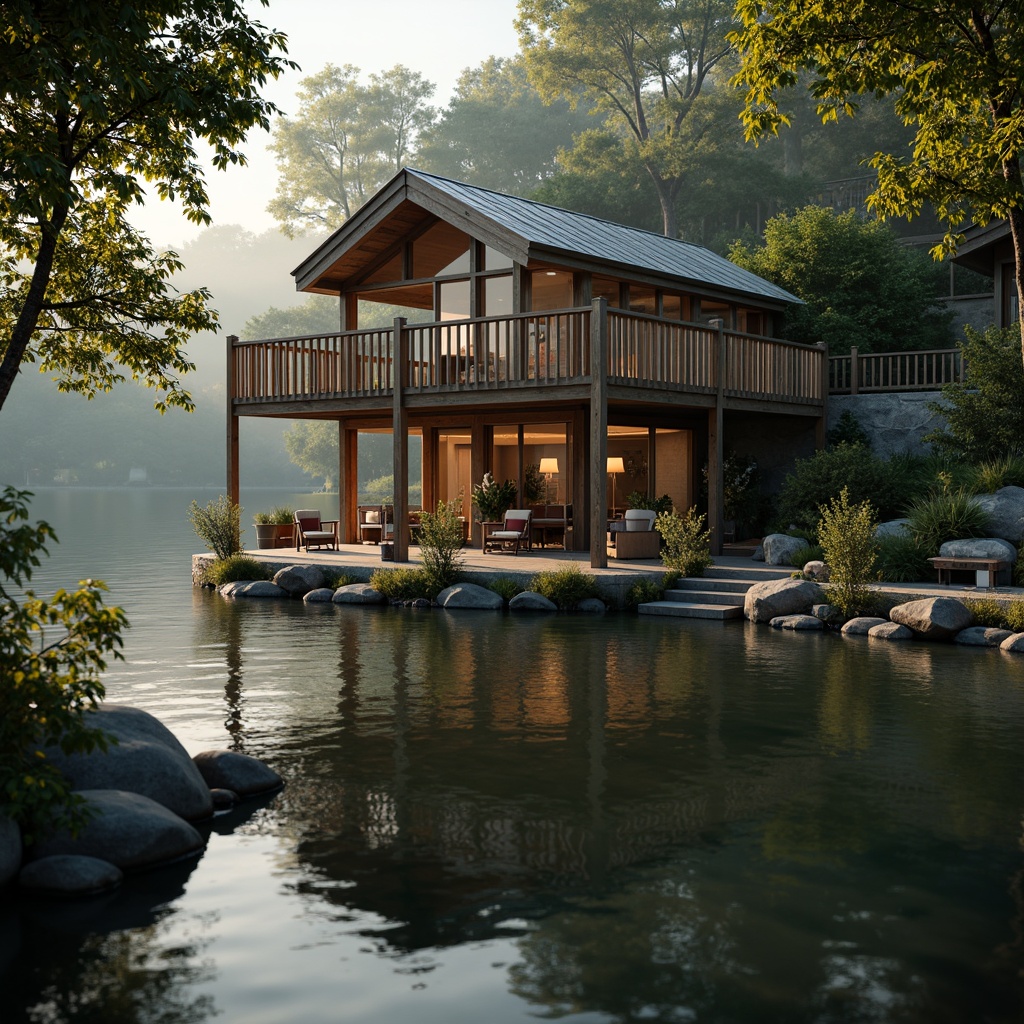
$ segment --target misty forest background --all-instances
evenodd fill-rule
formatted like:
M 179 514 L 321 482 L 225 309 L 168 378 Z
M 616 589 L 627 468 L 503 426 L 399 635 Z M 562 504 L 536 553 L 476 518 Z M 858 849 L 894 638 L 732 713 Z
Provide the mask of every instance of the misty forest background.
M 120 486 L 136 481 L 165 486 L 223 487 L 225 471 L 225 334 L 256 338 L 338 330 L 337 302 L 296 294 L 290 271 L 403 165 L 658 232 L 663 231 L 665 210 L 639 148 L 614 114 L 572 96 L 546 104 L 529 80 L 523 57 L 490 60 L 464 72 L 446 108 L 432 107 L 433 85 L 405 67 L 365 74 L 360 69 L 327 67 L 303 80 L 295 119 L 278 119 L 271 144 L 279 166 L 279 187 L 267 207 L 281 226 L 257 235 L 234 223 L 210 227 L 178 250 L 185 268 L 174 280 L 179 290 L 207 287 L 220 314 L 221 334 L 196 335 L 187 350 L 197 369 L 184 381 L 195 399 L 195 412 L 154 415 L 152 392 L 127 384 L 92 400 L 56 392 L 50 379 L 27 366 L 7 405 L 0 460 L 0 479 L 23 486 L 72 485 Z M 682 127 L 671 162 L 677 183 L 672 211 L 678 236 L 737 258 L 758 248 L 769 219 L 813 204 L 839 212 L 852 208 L 870 219 L 863 202 L 875 179 L 864 163 L 876 150 L 897 148 L 911 138 L 887 100 L 867 100 L 856 119 L 822 125 L 811 104 L 794 91 L 791 126 L 759 148 L 743 141 L 739 96 L 724 71 L 706 84 Z M 246 485 L 303 489 L 329 484 L 317 435 L 306 425 L 248 419 L 241 426 L 241 475 Z M 889 226 L 919 249 L 921 286 L 930 302 L 948 293 L 991 290 L 984 280 L 953 277 L 925 254 L 941 231 L 927 216 Z M 360 485 L 390 472 L 390 445 L 387 438 L 371 438 L 360 454 Z M 948 320 L 943 320 L 944 345 L 960 344 Z

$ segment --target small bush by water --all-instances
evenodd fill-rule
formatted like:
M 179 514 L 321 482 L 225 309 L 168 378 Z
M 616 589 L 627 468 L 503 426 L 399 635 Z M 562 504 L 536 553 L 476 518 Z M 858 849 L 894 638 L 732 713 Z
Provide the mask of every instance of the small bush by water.
M 227 496 L 222 495 L 202 507 L 193 499 L 188 510 L 188 517 L 197 535 L 219 559 L 224 559 L 240 551 L 242 530 L 240 526 L 241 507 L 231 502 Z
M 874 535 L 876 524 L 874 511 L 869 501 L 851 504 L 848 491 L 845 486 L 837 497 L 821 508 L 817 531 L 823 552 L 830 571 L 829 601 L 837 607 L 848 617 L 862 613 L 872 602 L 871 588 L 867 585 L 875 576 L 875 565 L 878 551 Z
M 561 610 L 572 610 L 584 599 L 598 596 L 598 589 L 596 579 L 593 575 L 583 572 L 575 563 L 568 563 L 556 569 L 541 572 L 535 575 L 531 584 L 532 590 L 548 598 Z
M 518 581 L 510 577 L 500 577 L 491 581 L 488 585 L 488 589 L 500 595 L 506 603 L 519 594 L 523 592 L 523 588 Z
M 433 600 L 438 594 L 458 581 L 462 574 L 464 559 L 461 553 L 463 545 L 463 526 L 459 514 L 462 504 L 461 493 L 458 498 L 449 502 L 439 501 L 435 512 L 423 511 L 421 515 L 419 536 L 423 565 L 422 569 L 426 584 L 426 596 Z
M 638 579 L 628 588 L 624 601 L 625 607 L 634 611 L 640 604 L 661 600 L 664 598 L 665 591 L 672 588 L 679 578 L 679 573 L 674 571 L 664 573 L 660 580 L 645 578 Z
M 230 582 L 264 580 L 271 580 L 275 572 L 263 563 L 249 556 L 238 554 L 233 554 L 223 558 L 219 558 L 204 569 L 202 582 L 214 586 L 220 586 Z
M 674 512 L 659 514 L 655 522 L 655 528 L 660 534 L 664 542 L 664 547 L 661 553 L 662 562 L 668 568 L 686 577 L 700 577 L 713 563 L 710 551 L 710 531 L 705 528 L 705 515 L 696 513 L 696 508 L 691 507 L 683 517 Z
M 405 568 L 377 569 L 371 574 L 369 585 L 390 600 L 414 600 L 418 598 L 428 598 L 429 579 L 422 568 L 403 567 Z
M 878 538 L 878 559 L 877 563 L 880 579 L 887 582 L 911 582 L 925 580 L 932 574 L 931 567 L 927 560 L 931 553 L 911 534 L 906 532 L 901 534 L 892 534 Z
M 907 511 L 910 530 L 920 546 L 936 556 L 942 544 L 949 540 L 985 536 L 988 528 L 988 517 L 970 492 L 966 488 L 945 489 L 940 493 L 934 493 L 911 504 Z

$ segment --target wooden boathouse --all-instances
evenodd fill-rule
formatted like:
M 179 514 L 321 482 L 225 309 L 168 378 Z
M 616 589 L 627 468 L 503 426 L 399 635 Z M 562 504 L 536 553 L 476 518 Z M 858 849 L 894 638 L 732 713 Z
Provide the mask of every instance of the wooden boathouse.
M 339 430 L 339 519 L 342 543 L 358 541 L 358 440 L 360 432 L 389 432 L 393 438 L 395 558 L 404 562 L 408 552 L 408 482 L 419 480 L 424 508 L 463 496 L 466 520 L 473 524 L 470 490 L 489 471 L 497 480 L 515 479 L 522 497 L 528 479 L 543 478 L 544 500 L 574 510 L 565 546 L 590 551 L 593 567 L 607 565 L 606 528 L 630 491 L 670 495 L 678 510 L 705 503 L 716 553 L 723 539 L 722 472 L 725 436 L 730 429 L 759 434 L 802 438 L 807 449 L 823 443 L 828 366 L 825 347 L 794 344 L 775 336 L 781 312 L 798 298 L 700 246 L 404 168 L 293 271 L 298 290 L 339 297 L 338 332 L 313 336 L 228 342 L 228 492 L 234 502 L 239 496 L 239 418 L 249 416 L 331 420 Z M 410 466 L 410 437 L 419 437 L 420 464 Z M 471 528 L 471 543 L 481 543 L 478 523 Z

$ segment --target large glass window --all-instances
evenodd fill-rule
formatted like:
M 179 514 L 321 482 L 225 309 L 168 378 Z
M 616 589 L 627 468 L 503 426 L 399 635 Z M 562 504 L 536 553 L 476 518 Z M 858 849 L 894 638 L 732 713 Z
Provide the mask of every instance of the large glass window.
M 532 288 L 532 310 L 537 311 L 570 308 L 573 304 L 573 278 L 571 272 L 551 270 L 534 270 L 531 276 Z
M 438 222 L 421 236 L 413 241 L 412 260 L 412 276 L 416 279 L 468 273 L 470 269 L 470 236 L 445 222 Z
M 528 424 L 524 426 L 523 448 L 524 488 L 529 498 L 535 498 L 529 504 L 540 502 L 547 503 L 565 503 L 571 501 L 572 483 L 568 461 L 567 424 L 563 422 L 542 424 Z

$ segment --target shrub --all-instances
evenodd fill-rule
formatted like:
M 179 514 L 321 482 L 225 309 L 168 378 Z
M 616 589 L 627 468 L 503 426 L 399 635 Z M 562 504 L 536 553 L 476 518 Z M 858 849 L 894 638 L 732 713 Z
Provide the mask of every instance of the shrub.
M 462 522 L 459 515 L 463 503 L 461 494 L 450 502 L 439 501 L 435 512 L 422 511 L 420 518 L 419 537 L 427 594 L 432 600 L 443 590 L 455 583 L 461 577 L 464 561 L 461 551 L 464 539 Z
M 220 560 L 241 551 L 240 537 L 243 531 L 240 526 L 241 507 L 231 502 L 227 496 L 222 495 L 201 508 L 194 499 L 189 506 L 188 517 L 197 535 Z
M 991 599 L 969 598 L 963 602 L 973 614 L 973 625 L 986 627 L 1005 628 L 1006 622 L 1006 610 L 999 602 Z
M 509 577 L 500 577 L 493 580 L 488 584 L 488 588 L 501 596 L 506 603 L 523 591 L 523 588 L 516 579 Z
M 28 492 L 6 487 L 0 494 L 0 676 L 0 802 L 6 815 L 21 825 L 25 840 L 30 843 L 40 828 L 67 826 L 74 832 L 86 819 L 85 809 L 66 778 L 45 755 L 45 748 L 58 746 L 65 754 L 86 753 L 97 748 L 105 751 L 108 741 L 103 731 L 87 726 L 87 712 L 97 707 L 105 692 L 101 679 L 108 655 L 120 659 L 121 633 L 128 623 L 121 608 L 103 606 L 104 583 L 85 580 L 77 591 L 58 590 L 49 602 L 25 587 L 47 550 L 47 542 L 57 540 L 47 523 L 28 524 Z
M 335 570 L 323 569 L 324 583 L 325 587 L 336 590 L 340 587 L 352 584 L 358 582 L 356 578 L 350 574 Z
M 882 518 L 894 518 L 907 499 L 904 483 L 887 461 L 877 458 L 866 446 L 842 443 L 820 451 L 808 458 L 797 460 L 794 471 L 786 477 L 778 498 L 778 514 L 784 527 L 794 524 L 812 530 L 818 521 L 820 508 L 839 495 L 844 486 L 848 489 L 849 501 L 855 505 L 869 499 Z
M 879 551 L 877 564 L 880 578 L 887 582 L 910 582 L 928 580 L 933 572 L 927 559 L 931 553 L 912 534 L 904 532 L 878 538 Z
M 1008 455 L 1003 458 L 993 459 L 974 467 L 971 475 L 970 488 L 975 494 L 990 494 L 1006 486 L 1024 487 L 1024 458 L 1020 455 Z
M 502 483 L 496 482 L 490 472 L 486 472 L 480 485 L 475 486 L 472 491 L 472 500 L 484 521 L 500 521 L 507 510 L 515 505 L 517 493 L 517 486 L 515 481 L 509 479 Z
M 257 512 L 254 516 L 254 524 L 259 525 L 291 525 L 294 521 L 294 509 L 286 506 L 278 506 L 268 512 Z
M 840 416 L 834 427 L 828 431 L 826 440 L 828 446 L 835 446 L 844 443 L 852 445 L 859 445 L 870 448 L 870 437 L 850 410 L 845 410 Z
M 1024 601 L 1016 600 L 1009 603 L 1005 610 L 1005 617 L 1007 628 L 1015 632 L 1024 632 Z
M 874 578 L 878 547 L 874 536 L 876 525 L 874 511 L 869 500 L 851 505 L 848 489 L 844 487 L 838 497 L 820 509 L 821 517 L 818 524 L 818 536 L 830 571 L 829 582 L 829 600 L 847 617 L 862 613 L 873 598 L 867 582 Z
M 218 586 L 231 582 L 261 580 L 271 580 L 275 572 L 265 564 L 249 556 L 242 554 L 234 554 L 224 558 L 219 558 L 203 570 L 203 582 L 213 586 Z
M 651 510 L 657 513 L 670 512 L 674 506 L 672 500 L 668 493 L 656 498 L 649 498 L 645 492 L 637 490 L 629 493 L 625 499 L 625 509 Z
M 686 577 L 698 577 L 703 575 L 705 570 L 713 564 L 710 552 L 710 531 L 704 528 L 705 516 L 696 512 L 692 506 L 683 517 L 674 512 L 660 514 L 654 523 L 664 542 L 661 557 L 664 565 Z
M 948 540 L 986 536 L 989 518 L 968 490 L 962 489 L 934 493 L 911 504 L 907 511 L 910 530 L 920 546 L 933 555 L 937 555 L 942 544 Z
M 572 610 L 584 599 L 599 596 L 595 576 L 584 572 L 574 563 L 567 563 L 553 570 L 543 571 L 535 575 L 531 584 L 531 589 L 550 599 L 560 610 Z
M 802 568 L 808 561 L 824 561 L 824 552 L 820 545 L 814 544 L 807 544 L 798 549 L 793 553 L 792 560 L 792 564 Z
M 931 409 L 940 413 L 945 426 L 925 437 L 938 451 L 974 462 L 996 459 L 1008 454 L 1024 455 L 1024 376 L 1021 372 L 1021 335 L 1017 324 L 1004 329 L 992 326 L 983 333 L 966 326 L 961 346 L 965 369 L 965 380 L 942 387 L 942 403 L 929 404 Z
M 670 574 L 666 573 L 660 581 L 648 578 L 637 579 L 628 589 L 624 599 L 624 606 L 629 609 L 635 610 L 639 604 L 662 600 L 667 587 L 665 581 Z
M 409 567 L 404 568 L 378 569 L 372 573 L 369 582 L 371 587 L 390 600 L 402 601 L 429 597 L 427 576 L 422 569 Z

